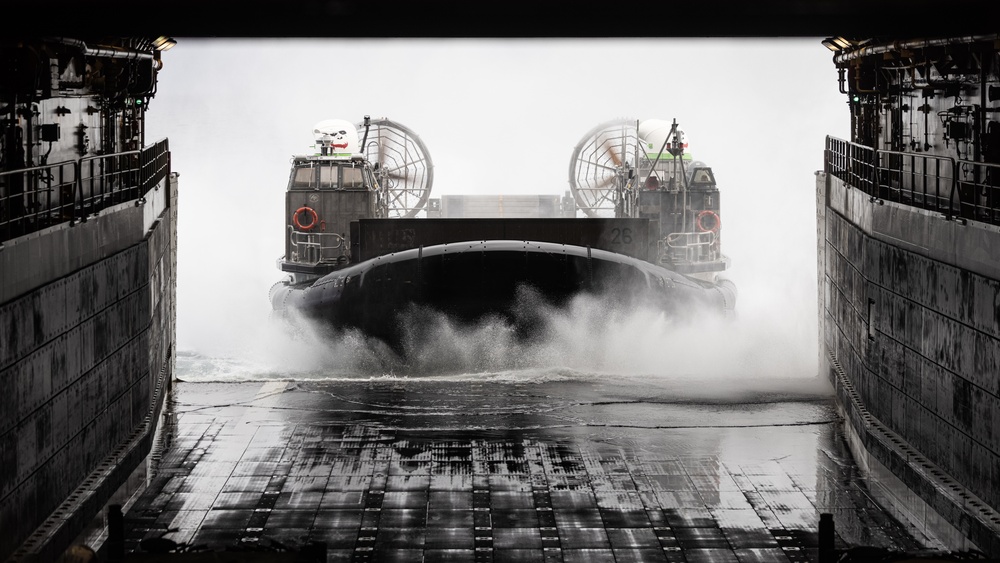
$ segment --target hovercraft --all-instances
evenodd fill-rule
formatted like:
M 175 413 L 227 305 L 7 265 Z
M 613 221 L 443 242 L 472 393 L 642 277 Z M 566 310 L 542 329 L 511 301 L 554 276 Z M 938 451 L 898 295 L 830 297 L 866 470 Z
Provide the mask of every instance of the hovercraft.
M 718 274 L 729 266 L 729 259 L 721 254 L 719 193 L 711 168 L 687 155 L 685 137 L 675 122 L 619 120 L 604 123 L 588 132 L 574 150 L 570 167 L 570 189 L 557 208 L 539 203 L 534 214 L 521 209 L 518 216 L 451 217 L 430 194 L 433 166 L 428 149 L 411 129 L 385 118 L 373 120 L 366 116 L 360 124 L 338 119 L 319 122 L 314 128 L 316 154 L 293 157 L 285 207 L 285 253 L 277 262 L 286 277 L 270 289 L 271 308 L 279 315 L 305 319 L 332 329 L 357 329 L 397 347 L 404 333 L 400 316 L 412 307 L 426 307 L 465 323 L 498 316 L 516 321 L 519 296 L 528 290 L 557 307 L 585 292 L 598 296 L 614 305 L 649 306 L 679 317 L 711 311 L 730 316 L 735 309 L 736 287 Z M 540 196 L 534 202 L 550 201 Z

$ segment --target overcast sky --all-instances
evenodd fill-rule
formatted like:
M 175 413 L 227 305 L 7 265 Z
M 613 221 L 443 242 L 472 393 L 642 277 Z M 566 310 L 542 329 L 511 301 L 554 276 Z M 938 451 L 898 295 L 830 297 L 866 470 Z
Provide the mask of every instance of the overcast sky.
M 567 172 L 573 148 L 593 126 L 613 118 L 676 119 L 686 131 L 691 155 L 713 167 L 721 191 L 723 252 L 734 261 L 728 276 L 738 284 L 744 317 L 778 320 L 789 347 L 816 349 L 816 273 L 815 172 L 821 169 L 825 135 L 848 137 L 849 115 L 830 52 L 817 39 L 402 40 L 224 40 L 179 38 L 177 46 L 164 54 L 157 92 L 147 115 L 147 143 L 166 137 L 170 140 L 173 170 L 179 174 L 178 348 L 215 354 L 238 353 L 246 327 L 267 321 L 269 287 L 282 277 L 274 262 L 283 253 L 284 199 L 291 155 L 311 153 L 313 124 L 332 117 L 357 122 L 365 116 L 386 117 L 410 127 L 425 142 L 435 164 L 432 197 L 444 194 L 561 194 L 569 188 Z

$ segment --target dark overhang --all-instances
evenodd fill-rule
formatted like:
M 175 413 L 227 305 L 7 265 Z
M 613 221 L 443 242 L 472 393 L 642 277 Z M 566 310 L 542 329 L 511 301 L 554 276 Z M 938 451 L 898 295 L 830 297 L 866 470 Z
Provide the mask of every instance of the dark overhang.
M 997 33 L 1000 5 L 996 0 L 850 0 L 660 0 L 653 2 L 614 2 L 607 0 L 164 0 L 152 2 L 116 0 L 6 0 L 2 11 L 8 30 L 28 34 L 145 36 L 259 38 L 267 37 L 332 38 L 469 37 L 525 38 L 764 37 L 933 37 Z

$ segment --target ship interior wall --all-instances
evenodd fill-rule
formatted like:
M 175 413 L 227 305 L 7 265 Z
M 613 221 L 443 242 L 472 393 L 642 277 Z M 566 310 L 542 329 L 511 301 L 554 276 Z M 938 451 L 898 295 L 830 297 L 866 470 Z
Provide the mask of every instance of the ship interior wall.
M 943 216 L 903 205 L 875 201 L 830 175 L 818 174 L 821 332 L 827 366 L 847 422 L 863 450 L 854 453 L 889 471 L 910 490 L 884 500 L 913 504 L 896 512 L 910 518 L 923 518 L 916 504 L 934 509 L 934 516 L 912 524 L 925 530 L 934 521 L 944 521 L 972 545 L 943 541 L 954 549 L 972 546 L 993 556 L 1000 556 L 1000 487 L 1000 374 L 1000 274 L 993 252 L 1000 247 L 1000 229 L 988 225 L 950 221 Z M 947 538 L 951 532 L 939 529 L 936 537 Z
M 146 228 L 143 208 L 130 205 L 74 227 L 74 244 L 59 244 L 67 234 L 60 229 L 10 245 L 3 251 L 15 254 L 29 253 L 35 263 L 57 262 L 50 267 L 31 268 L 34 272 L 59 271 L 59 263 L 87 263 L 72 272 L 45 281 L 29 280 L 34 288 L 0 304 L 0 503 L 0 559 L 28 552 L 50 561 L 74 539 L 148 454 L 165 384 L 172 374 L 174 351 L 176 244 L 176 205 L 166 203 L 154 222 Z M 169 194 L 176 194 L 176 175 L 167 179 Z M 130 240 L 123 249 L 107 252 L 107 247 Z M 45 531 L 38 528 L 44 523 L 56 522 Z M 94 236 L 82 236 L 85 229 L 93 230 Z

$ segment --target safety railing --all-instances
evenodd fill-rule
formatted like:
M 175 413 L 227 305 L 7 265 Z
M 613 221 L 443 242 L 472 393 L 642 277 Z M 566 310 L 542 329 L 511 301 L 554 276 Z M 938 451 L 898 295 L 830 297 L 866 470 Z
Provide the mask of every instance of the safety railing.
M 79 163 L 75 161 L 67 161 L 49 165 L 15 170 L 0 173 L 0 242 L 55 224 L 71 220 L 75 217 L 76 196 L 79 174 Z
M 167 140 L 163 139 L 141 150 L 91 157 L 43 166 L 0 172 L 0 242 L 35 232 L 57 224 L 81 222 L 105 209 L 114 205 L 138 199 L 164 179 L 169 171 L 169 148 Z
M 830 137 L 827 137 L 826 158 L 827 172 L 848 184 L 861 190 L 870 195 L 875 195 L 876 189 L 876 172 L 875 153 L 873 148 Z
M 959 207 L 957 197 L 955 178 L 955 160 L 943 156 L 891 151 L 878 151 L 873 154 L 877 160 L 877 181 L 874 195 L 881 199 L 902 203 L 925 209 L 939 212 L 951 217 L 957 215 Z
M 950 219 L 955 218 L 974 220 L 1000 226 L 1000 165 L 974 162 L 936 155 L 880 150 L 827 136 L 825 155 L 826 172 L 842 180 L 847 184 L 864 192 L 876 200 L 891 201 L 941 213 Z
M 958 161 L 956 165 L 957 177 L 956 182 L 961 204 L 960 216 L 1000 226 L 1000 165 L 967 161 Z
M 344 237 L 336 233 L 312 232 L 305 232 L 294 230 L 293 226 L 287 225 L 290 232 L 289 238 L 292 250 L 291 259 L 294 262 L 310 264 L 327 263 L 346 263 L 348 250 Z
M 80 188 L 79 201 L 85 214 L 89 214 L 120 203 L 137 199 L 141 193 L 141 185 L 138 179 L 140 151 L 126 152 L 85 158 L 80 160 Z
M 712 231 L 705 231 L 701 232 L 686 232 L 672 233 L 658 241 L 658 257 L 661 263 L 692 263 L 717 261 L 721 258 L 718 246 L 715 244 L 717 237 L 716 233 Z

